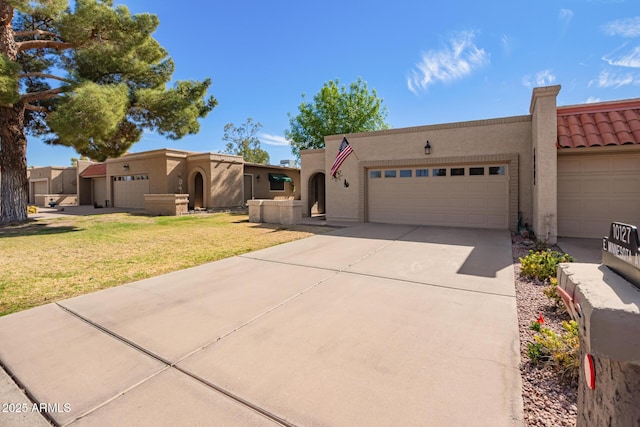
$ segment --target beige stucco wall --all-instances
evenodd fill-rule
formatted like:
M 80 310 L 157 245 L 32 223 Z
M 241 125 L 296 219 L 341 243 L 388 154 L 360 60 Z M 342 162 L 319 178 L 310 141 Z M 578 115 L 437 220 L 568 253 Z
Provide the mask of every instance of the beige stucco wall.
M 315 149 L 313 150 L 305 150 L 301 151 L 301 180 L 302 186 L 301 190 L 302 212 L 302 216 L 309 216 L 311 208 L 309 198 L 309 189 L 312 177 L 318 173 L 325 173 L 325 185 L 326 183 L 326 175 L 328 175 L 325 163 L 325 149 Z
M 493 161 L 507 162 L 515 157 L 516 167 L 510 170 L 510 174 L 517 173 L 518 189 L 517 205 L 513 209 L 517 217 L 517 210 L 522 211 L 525 221 L 533 216 L 531 179 L 531 151 L 532 137 L 530 116 L 517 116 L 505 118 L 388 130 L 346 135 L 354 151 L 342 164 L 337 179 L 326 174 L 327 220 L 352 221 L 366 221 L 366 173 L 365 168 L 374 164 L 378 166 L 398 166 L 447 162 L 453 164 L 464 164 Z M 324 170 L 329 171 L 344 135 L 325 137 L 326 149 L 324 161 Z M 303 154 L 303 184 L 309 172 L 305 170 L 305 165 L 314 161 L 310 158 L 308 163 L 306 156 L 315 156 L 315 153 Z M 432 148 L 430 155 L 424 155 L 424 147 L 428 139 Z
M 48 194 L 75 194 L 77 190 L 76 186 L 77 184 L 76 167 L 62 167 L 48 166 L 46 167 L 37 167 L 29 169 L 29 180 L 31 181 L 48 180 Z
M 180 150 L 160 149 L 140 153 L 130 154 L 117 159 L 109 159 L 107 163 L 107 196 L 113 199 L 112 180 L 114 176 L 145 174 L 149 176 L 149 194 L 189 194 L 190 205 L 195 198 L 195 177 L 198 172 L 203 176 L 203 208 L 217 208 L 241 206 L 242 202 L 243 162 L 241 157 L 221 154 L 203 153 L 192 153 Z
M 535 161 L 532 161 L 535 174 L 530 175 L 533 182 L 533 212 L 532 225 L 538 239 L 554 245 L 557 241 L 557 112 L 556 98 L 560 90 L 560 85 L 546 87 L 534 88 L 530 106 L 530 111 L 532 115 L 532 159 L 535 155 Z
M 92 180 L 87 178 L 81 178 L 80 175 L 84 170 L 92 164 L 92 162 L 85 160 L 78 160 L 77 165 L 77 187 L 78 201 L 79 205 L 90 205 L 92 202 Z
M 221 208 L 241 206 L 243 205 L 242 195 L 243 191 L 243 159 L 239 156 L 220 154 L 202 153 L 200 154 L 189 154 L 187 164 L 187 184 L 190 198 L 193 198 L 193 192 L 194 178 L 197 172 L 203 173 L 204 187 L 204 207 L 209 208 Z
M 113 176 L 138 175 L 147 174 L 149 177 L 149 190 L 151 194 L 158 194 L 175 193 L 177 185 L 178 175 L 185 172 L 184 164 L 188 153 L 183 151 L 167 149 L 159 149 L 145 152 L 130 154 L 124 156 L 117 159 L 110 159 L 106 161 L 107 167 L 107 194 L 110 199 L 113 199 L 112 184 Z M 129 168 L 124 168 L 126 164 Z
M 182 185 L 186 193 L 187 157 L 189 153 L 181 150 L 162 149 L 130 154 L 128 154 L 117 159 L 109 159 L 106 161 L 107 167 L 106 194 L 113 204 L 113 195 L 112 184 L 114 176 L 137 175 L 149 175 L 149 190 L 150 194 L 174 194 L 179 193 L 180 185 L 180 179 L 183 179 Z
M 64 167 L 48 166 L 46 167 L 37 167 L 28 169 L 29 193 L 29 203 L 35 203 L 34 187 L 33 183 L 38 182 L 46 182 L 47 189 L 46 194 L 54 194 L 77 195 L 77 171 L 75 167 Z
M 296 200 L 300 199 L 301 192 L 300 170 L 295 168 L 290 168 L 274 166 L 249 164 L 244 164 L 244 174 L 251 176 L 253 183 L 254 199 L 273 199 L 277 197 L 292 197 Z M 293 183 L 285 182 L 284 191 L 270 191 L 269 173 L 274 173 L 285 174 L 293 180 Z

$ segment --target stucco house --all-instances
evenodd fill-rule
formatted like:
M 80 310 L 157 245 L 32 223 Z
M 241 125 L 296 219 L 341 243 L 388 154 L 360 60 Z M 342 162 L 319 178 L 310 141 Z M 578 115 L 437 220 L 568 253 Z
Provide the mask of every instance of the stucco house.
M 64 167 L 48 166 L 46 167 L 35 167 L 27 169 L 28 184 L 28 203 L 34 205 L 45 206 L 51 202 L 57 205 L 77 205 L 77 175 L 75 167 Z
M 247 163 L 240 156 L 212 153 L 201 153 L 170 149 L 159 149 L 150 151 L 128 154 L 116 159 L 109 159 L 103 163 L 78 162 L 78 195 L 79 205 L 92 204 L 98 207 L 105 206 L 139 209 L 148 209 L 149 200 L 153 199 L 157 203 L 162 199 L 180 200 L 191 209 L 199 210 L 216 209 L 243 206 L 247 200 L 262 198 L 266 199 L 283 198 L 300 199 L 300 170 L 296 168 Z
M 610 222 L 617 221 L 640 225 L 640 99 L 557 107 L 556 101 L 560 86 L 534 88 L 528 115 L 455 123 L 441 124 L 325 137 L 325 149 L 302 151 L 301 169 L 303 215 L 326 214 L 327 221 L 370 222 L 508 229 L 515 231 L 525 226 L 533 230 L 539 239 L 555 244 L 558 236 L 577 237 L 601 237 L 608 233 Z M 353 150 L 333 178 L 329 172 L 345 136 Z
M 126 155 L 100 163 L 79 160 L 77 168 L 48 167 L 30 168 L 28 174 L 30 203 L 46 207 L 53 198 L 56 205 L 93 205 L 97 207 L 116 207 L 146 210 L 150 213 L 163 214 L 184 213 L 187 209 L 204 210 L 245 206 L 248 199 L 300 199 L 300 172 L 298 168 L 247 163 L 239 156 L 211 153 L 201 153 L 170 149 L 160 149 Z M 179 204 L 182 211 L 174 211 Z

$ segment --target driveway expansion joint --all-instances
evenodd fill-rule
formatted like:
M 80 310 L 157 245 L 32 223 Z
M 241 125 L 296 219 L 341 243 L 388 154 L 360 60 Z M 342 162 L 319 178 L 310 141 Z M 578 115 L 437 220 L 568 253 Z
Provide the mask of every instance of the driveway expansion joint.
M 95 411 L 143 384 L 168 369 L 173 368 L 219 393 L 224 395 L 241 405 L 285 427 L 295 427 L 295 425 L 272 413 L 223 388 L 201 378 L 178 366 L 177 364 L 240 330 L 305 293 L 338 274 L 336 273 L 315 283 L 309 287 L 294 295 L 277 305 L 256 316 L 243 324 L 224 334 L 213 341 L 172 362 L 142 347 L 120 335 L 106 328 L 59 304 L 55 303 L 63 311 L 116 340 L 123 343 L 164 364 L 163 368 L 125 390 L 93 407 L 69 422 L 62 427 L 69 425 L 82 418 L 87 416 Z M 26 394 L 34 402 L 38 402 L 32 395 Z M 57 425 L 53 420 L 47 418 L 47 420 Z

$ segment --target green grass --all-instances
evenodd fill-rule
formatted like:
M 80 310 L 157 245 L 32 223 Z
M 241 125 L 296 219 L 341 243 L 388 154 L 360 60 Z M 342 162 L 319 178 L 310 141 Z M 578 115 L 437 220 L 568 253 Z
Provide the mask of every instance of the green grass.
M 90 216 L 71 216 L 53 219 L 33 221 L 21 225 L 0 227 L 0 316 L 36 306 L 150 277 L 298 239 L 330 230 L 323 227 L 301 226 L 284 227 L 249 223 L 247 214 L 232 213 L 208 214 L 177 217 L 149 217 L 122 213 Z

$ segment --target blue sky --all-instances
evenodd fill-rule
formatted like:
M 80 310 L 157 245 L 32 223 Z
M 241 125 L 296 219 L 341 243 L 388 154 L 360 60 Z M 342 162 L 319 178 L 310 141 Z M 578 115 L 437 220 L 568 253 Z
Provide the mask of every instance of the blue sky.
M 290 123 L 287 113 L 296 114 L 304 92 L 310 100 L 327 81 L 337 78 L 347 85 L 361 76 L 383 99 L 388 111 L 387 123 L 395 128 L 528 114 L 532 87 L 554 84 L 562 85 L 557 104 L 566 105 L 640 97 L 640 10 L 637 0 L 575 0 L 503 1 L 451 0 L 444 2 L 389 0 L 304 2 L 289 0 L 232 0 L 164 2 L 148 0 L 116 0 L 115 4 L 125 4 L 134 13 L 150 12 L 158 16 L 161 22 L 155 36 L 176 62 L 175 80 L 212 78 L 211 92 L 220 103 L 201 123 L 200 133 L 174 142 L 149 132 L 130 151 L 135 152 L 167 147 L 196 151 L 223 151 L 222 132 L 226 123 L 242 124 L 249 117 L 262 123 L 261 144 L 270 154 L 272 164 L 293 157 L 283 136 Z M 29 137 L 27 164 L 67 166 L 76 152 L 65 147 L 49 146 Z

